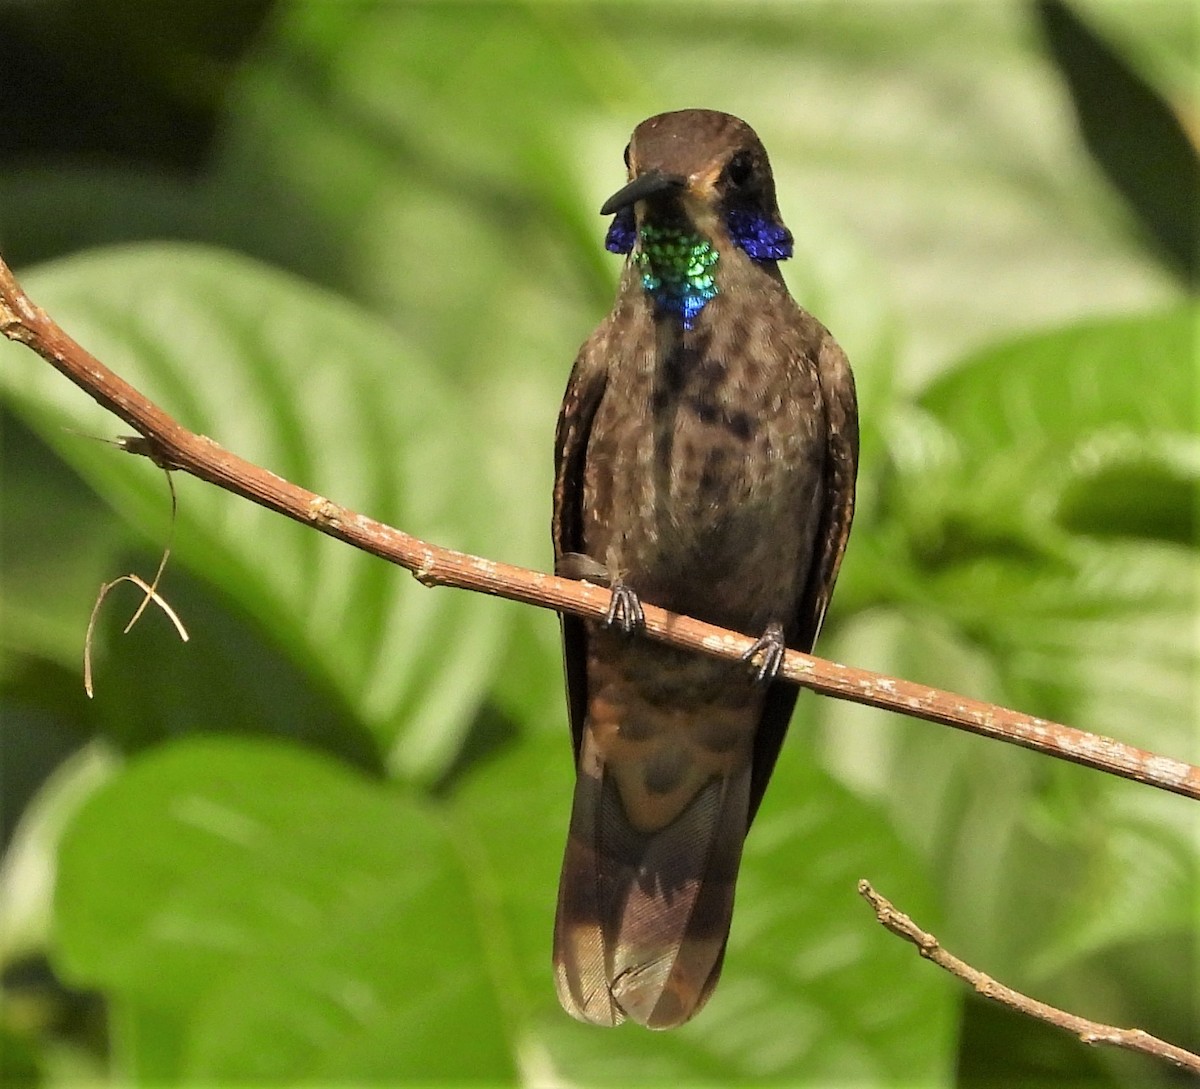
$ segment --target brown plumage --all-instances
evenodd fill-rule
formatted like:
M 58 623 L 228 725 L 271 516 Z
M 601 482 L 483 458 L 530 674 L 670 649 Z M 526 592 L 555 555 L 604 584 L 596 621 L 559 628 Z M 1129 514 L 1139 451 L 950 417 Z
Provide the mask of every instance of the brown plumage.
M 614 309 L 583 346 L 572 370 L 557 433 L 553 534 L 559 572 L 610 584 L 620 591 L 609 627 L 563 617 L 564 652 L 577 779 L 556 917 L 554 958 L 559 1001 L 576 1018 L 609 1026 L 628 1018 L 653 1028 L 675 1027 L 696 1013 L 717 983 L 728 935 L 743 839 L 764 793 L 797 696 L 792 686 L 757 679 L 749 666 L 684 653 L 618 629 L 636 627 L 638 599 L 753 635 L 780 630 L 788 647 L 811 649 L 830 599 L 852 518 L 857 457 L 857 420 L 853 381 L 846 358 L 826 329 L 793 301 L 760 238 L 791 249 L 779 216 L 767 155 L 749 125 L 725 113 L 689 110 L 653 117 L 636 128 L 627 153 L 630 183 L 604 207 L 627 218 L 631 245 Z M 657 228 L 715 250 L 715 295 L 682 311 L 645 253 Z

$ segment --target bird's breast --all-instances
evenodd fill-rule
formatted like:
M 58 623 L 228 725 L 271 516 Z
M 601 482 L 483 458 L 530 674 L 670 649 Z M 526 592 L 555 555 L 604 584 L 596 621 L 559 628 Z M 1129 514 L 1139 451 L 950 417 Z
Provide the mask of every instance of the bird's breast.
M 585 487 L 588 551 L 651 601 L 720 623 L 753 628 L 786 598 L 803 568 L 802 551 L 812 547 L 804 511 L 813 509 L 824 448 L 824 419 L 815 367 L 789 345 L 788 336 L 759 314 L 737 322 L 706 322 L 681 335 L 634 341 L 610 356 L 608 386 L 598 412 L 588 450 Z M 723 316 L 718 297 L 704 313 Z

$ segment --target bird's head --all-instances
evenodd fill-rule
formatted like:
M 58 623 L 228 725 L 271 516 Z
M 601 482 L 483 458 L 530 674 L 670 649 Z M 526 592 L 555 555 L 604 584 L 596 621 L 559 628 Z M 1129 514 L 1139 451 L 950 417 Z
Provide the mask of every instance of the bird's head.
M 645 229 L 694 234 L 710 240 L 717 250 L 731 243 L 757 262 L 773 262 L 792 256 L 792 237 L 779 216 L 773 177 L 765 148 L 749 125 L 732 115 L 710 110 L 692 109 L 655 115 L 637 126 L 624 153 L 629 182 L 602 205 L 601 214 L 615 216 L 605 243 L 612 252 L 629 253 Z

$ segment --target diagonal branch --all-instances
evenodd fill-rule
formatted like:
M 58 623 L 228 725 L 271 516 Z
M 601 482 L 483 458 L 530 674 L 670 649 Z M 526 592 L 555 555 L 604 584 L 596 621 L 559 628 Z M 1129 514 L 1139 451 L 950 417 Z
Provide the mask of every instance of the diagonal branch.
M 909 917 L 898 910 L 865 880 L 859 880 L 858 891 L 871 905 L 883 926 L 915 946 L 921 955 L 970 985 L 980 994 L 1024 1014 L 1070 1032 L 1088 1045 L 1109 1044 L 1165 1060 L 1184 1070 L 1200 1075 L 1200 1056 L 1155 1037 L 1141 1029 L 1124 1029 L 1092 1021 L 1056 1008 L 1014 990 L 979 971 L 945 950 L 935 936 L 923 930 Z
M 0 334 L 28 346 L 86 393 L 138 432 L 142 439 L 128 447 L 165 467 L 181 470 L 409 570 L 424 585 L 469 589 L 595 620 L 604 618 L 611 598 L 607 589 L 481 558 L 431 544 L 319 496 L 235 455 L 208 438 L 189 431 L 85 350 L 27 297 L 6 265 L 0 260 Z M 826 695 L 904 714 L 1017 745 L 1200 800 L 1200 768 L 1101 736 L 963 696 L 788 650 L 778 677 Z M 650 639 L 736 661 L 753 645 L 754 639 L 645 605 L 645 633 Z

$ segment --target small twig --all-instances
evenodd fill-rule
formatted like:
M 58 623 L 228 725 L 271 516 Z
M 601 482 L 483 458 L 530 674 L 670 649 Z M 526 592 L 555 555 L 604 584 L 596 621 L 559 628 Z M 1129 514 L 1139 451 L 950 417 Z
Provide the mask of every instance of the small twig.
M 177 517 L 178 504 L 176 491 L 169 469 L 162 467 L 167 483 L 171 501 L 168 534 L 158 567 L 146 595 L 123 630 L 123 634 L 127 634 L 139 620 L 151 600 L 155 600 L 157 589 L 170 557 Z M 183 640 L 187 642 L 187 635 L 176 622 Z M 165 607 L 160 599 L 159 605 Z M 173 613 L 167 612 L 173 617 Z
M 858 892 L 871 904 L 880 923 L 887 929 L 914 945 L 922 956 L 972 986 L 979 994 L 1024 1014 L 1073 1034 L 1085 1044 L 1093 1045 L 1108 1044 L 1162 1059 L 1190 1072 L 1200 1075 L 1200 1057 L 1138 1029 L 1123 1029 L 1092 1021 L 1064 1011 L 1024 995 L 1000 983 L 946 951 L 935 936 L 919 928 L 915 922 L 875 891 L 867 880 L 859 880 Z
M 156 591 L 169 560 L 177 518 L 177 495 L 168 465 L 157 453 L 153 443 L 140 436 L 132 436 L 111 440 L 94 436 L 86 436 L 138 455 L 148 457 L 164 470 L 171 501 L 167 540 L 153 579 L 148 586 L 137 574 L 125 575 L 102 585 L 93 607 L 85 633 L 84 648 L 84 689 L 89 699 L 94 697 L 93 674 L 91 656 L 95 626 L 102 603 L 110 591 L 121 582 L 128 581 L 144 589 L 143 598 L 121 633 L 128 635 L 152 601 L 158 605 L 173 623 L 182 640 L 187 643 L 189 636 L 177 614 Z
M 88 697 L 93 699 L 94 693 L 91 657 L 94 629 L 102 603 L 110 591 L 122 582 L 130 582 L 142 589 L 145 596 L 137 611 L 123 631 L 127 633 L 142 613 L 147 604 L 152 600 L 164 612 L 174 625 L 182 641 L 187 642 L 189 638 L 188 634 L 181 620 L 171 607 L 157 592 L 154 586 L 147 583 L 135 574 L 126 574 L 102 585 L 92 610 L 85 634 L 84 657 L 84 688 Z M 155 578 L 161 575 L 166 555 Z
M 192 433 L 81 347 L 26 296 L 5 264 L 0 260 L 0 334 L 26 345 L 142 436 L 163 465 L 176 468 L 410 570 L 425 585 L 467 589 L 596 620 L 604 618 L 609 607 L 610 591 L 584 582 L 565 579 L 439 547 L 329 501 L 227 451 L 208 438 Z M 919 684 L 838 664 L 790 649 L 778 677 L 829 696 L 897 712 L 1007 742 L 1200 800 L 1200 767 L 1067 726 Z M 752 638 L 645 605 L 645 635 L 658 641 L 733 661 L 738 659 L 755 643 Z

